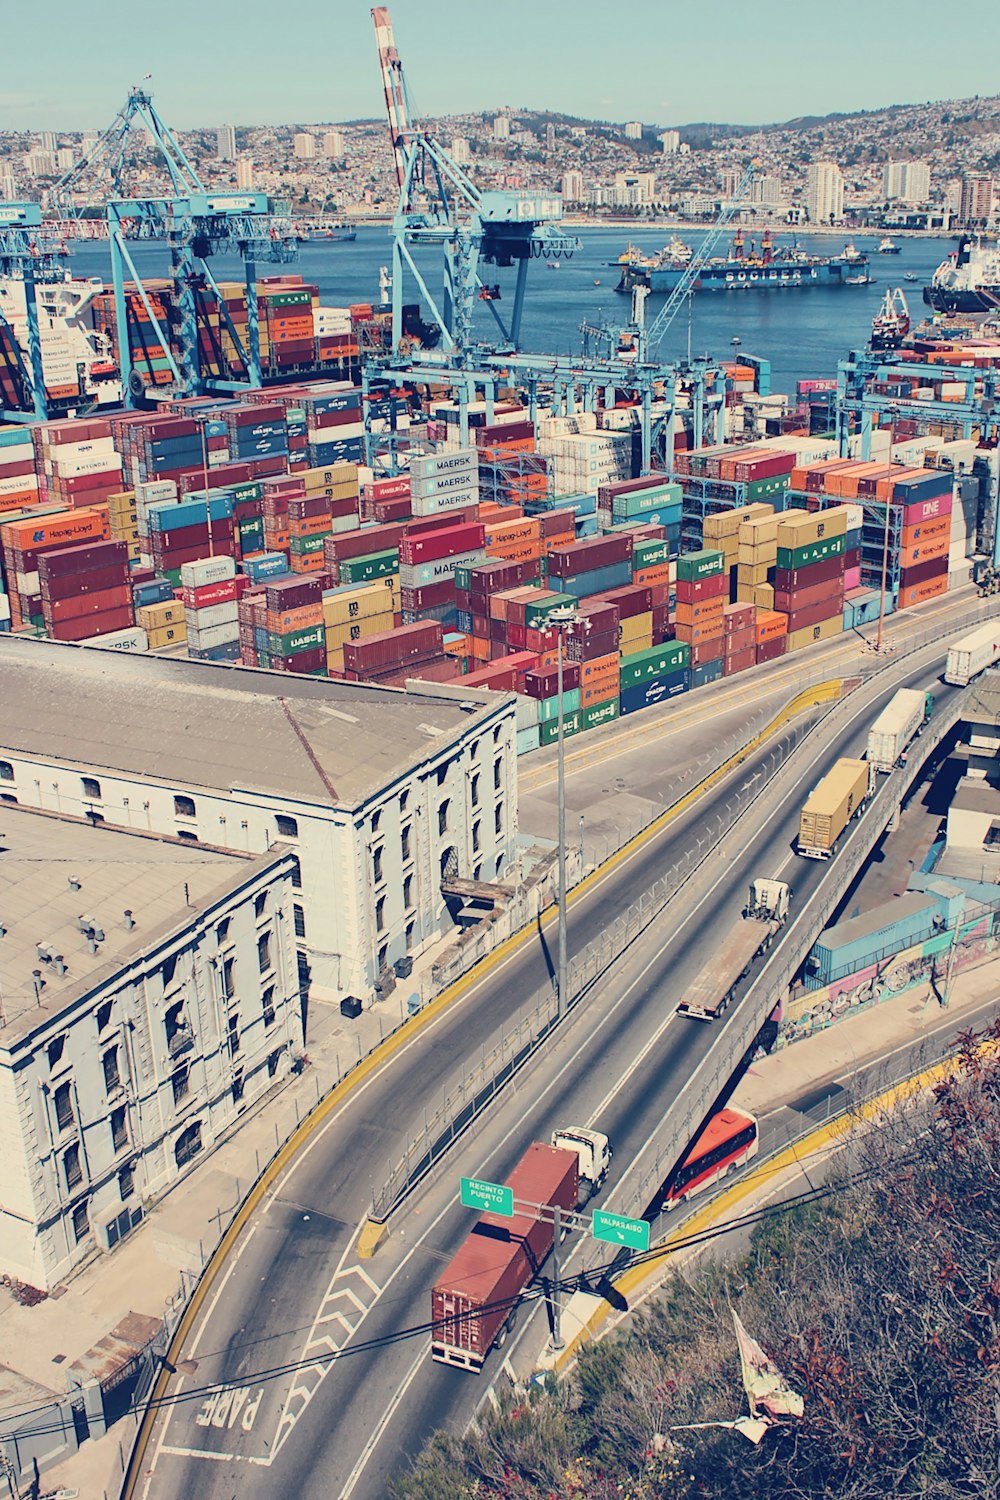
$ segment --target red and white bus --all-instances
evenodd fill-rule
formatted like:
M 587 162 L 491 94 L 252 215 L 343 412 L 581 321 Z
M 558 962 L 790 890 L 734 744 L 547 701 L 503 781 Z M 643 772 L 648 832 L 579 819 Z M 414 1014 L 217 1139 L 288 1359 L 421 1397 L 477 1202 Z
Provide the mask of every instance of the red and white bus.
M 747 1113 L 727 1107 L 715 1114 L 698 1136 L 667 1185 L 660 1208 L 661 1213 L 667 1211 L 717 1182 L 756 1156 L 758 1149 L 758 1127 L 756 1119 Z

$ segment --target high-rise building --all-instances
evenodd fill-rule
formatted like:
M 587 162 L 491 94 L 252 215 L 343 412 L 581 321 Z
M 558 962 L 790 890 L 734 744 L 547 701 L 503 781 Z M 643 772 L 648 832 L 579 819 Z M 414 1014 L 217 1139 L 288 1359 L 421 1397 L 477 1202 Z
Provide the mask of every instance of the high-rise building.
M 510 131 L 510 123 L 508 117 L 502 115 L 495 118 L 493 124 L 493 136 L 495 140 L 505 140 L 509 139 Z
M 636 121 L 626 122 L 624 129 L 625 139 L 638 140 L 642 138 L 642 126 L 641 122 Z
M 217 128 L 217 160 L 226 162 L 234 161 L 237 155 L 235 127 L 231 124 L 223 124 Z
M 987 173 L 970 173 L 963 176 L 959 212 L 959 217 L 967 227 L 984 227 L 991 219 L 994 187 L 993 178 Z
M 451 155 L 455 162 L 459 164 L 468 164 L 471 160 L 471 153 L 468 140 L 463 137 L 453 137 L 451 143 Z
M 54 152 L 43 149 L 37 149 L 27 153 L 24 158 L 24 168 L 27 175 L 32 178 L 46 177 L 56 175 L 56 162 Z
M 663 131 L 659 138 L 662 145 L 662 150 L 664 155 L 676 154 L 680 146 L 680 138 L 679 131 L 671 129 Z
M 83 133 L 81 140 L 80 153 L 82 157 L 87 155 L 92 148 L 96 145 L 98 138 L 98 133 L 91 131 Z
M 316 153 L 316 146 L 315 139 L 310 133 L 300 132 L 293 135 L 293 155 L 298 160 L 314 160 Z
M 241 190 L 250 190 L 253 186 L 253 159 L 245 154 L 237 157 L 236 165 L 237 187 Z
M 13 170 L 5 165 L 0 165 L 0 201 L 10 201 L 16 199 L 16 185 Z
M 810 164 L 807 177 L 806 206 L 812 223 L 829 223 L 838 221 L 843 218 L 844 198 L 844 182 L 842 172 L 835 163 L 828 161 L 818 161 Z
M 546 149 L 550 152 L 555 149 L 556 141 L 556 131 L 554 123 L 550 122 L 546 123 L 545 132 L 545 143 Z
M 766 205 L 774 205 L 781 202 L 783 196 L 780 178 L 770 175 L 755 176 L 751 183 L 749 196 L 751 202 Z
M 66 147 L 62 147 L 56 153 L 56 166 L 60 172 L 66 172 L 72 169 L 76 160 L 76 153 L 72 148 Z
M 322 151 L 325 158 L 335 160 L 343 158 L 345 154 L 345 145 L 343 133 L 339 130 L 333 129 L 325 132 L 322 138 Z
M 887 202 L 898 200 L 907 203 L 913 204 L 926 202 L 930 192 L 930 168 L 925 161 L 894 161 L 890 159 L 886 164 L 883 173 L 883 193 Z
M 563 174 L 561 180 L 561 193 L 564 203 L 581 203 L 584 199 L 584 182 L 582 173 L 576 169 L 570 169 Z
M 56 149 L 56 136 L 54 132 L 47 131 L 40 134 L 40 145 L 42 150 L 53 153 Z
M 615 174 L 614 200 L 617 207 L 638 207 L 653 202 L 655 198 L 655 174 L 651 172 L 641 173 L 619 172 Z
M 740 173 L 731 169 L 724 169 L 719 172 L 718 177 L 721 197 L 725 201 L 731 200 L 735 196 L 740 180 Z

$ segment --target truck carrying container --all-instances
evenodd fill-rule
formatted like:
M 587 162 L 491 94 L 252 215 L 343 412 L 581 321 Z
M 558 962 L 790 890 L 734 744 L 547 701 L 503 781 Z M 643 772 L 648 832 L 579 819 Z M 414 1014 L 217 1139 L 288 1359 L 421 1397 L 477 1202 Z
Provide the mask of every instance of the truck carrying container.
M 686 991 L 677 1008 L 677 1013 L 709 1022 L 722 1015 L 732 998 L 739 982 L 747 973 L 756 958 L 769 947 L 772 939 L 787 918 L 791 892 L 785 882 L 759 877 L 751 883 L 749 897 L 741 919 L 728 932 Z
M 797 852 L 804 857 L 828 860 L 834 852 L 839 838 L 854 816 L 863 809 L 874 787 L 874 767 L 864 760 L 841 758 L 812 791 L 801 811 Z
M 869 729 L 866 756 L 877 772 L 891 772 L 905 755 L 906 747 L 927 721 L 933 707 L 933 698 L 928 692 L 912 689 L 899 689 Z
M 976 676 L 1000 658 L 1000 618 L 979 627 L 949 649 L 944 676 L 945 682 L 965 687 Z
M 482 1215 L 432 1289 L 432 1358 L 478 1374 L 494 1344 L 502 1344 L 513 1324 L 520 1295 L 538 1273 L 553 1247 L 554 1225 L 529 1210 L 517 1211 L 518 1202 L 572 1210 L 577 1206 L 579 1167 L 578 1152 L 536 1142 L 529 1146 L 505 1183 L 513 1192 L 516 1210 L 511 1217 L 490 1213 Z

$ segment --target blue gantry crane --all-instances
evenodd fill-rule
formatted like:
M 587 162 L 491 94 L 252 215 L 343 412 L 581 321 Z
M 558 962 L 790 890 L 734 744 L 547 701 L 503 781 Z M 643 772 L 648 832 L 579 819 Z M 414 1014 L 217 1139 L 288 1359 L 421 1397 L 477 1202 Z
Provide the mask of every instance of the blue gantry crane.
M 563 205 L 559 195 L 532 192 L 480 191 L 465 171 L 428 131 L 416 124 L 403 67 L 395 43 L 388 8 L 372 9 L 399 192 L 392 228 L 392 352 L 406 350 L 403 316 L 405 269 L 412 275 L 431 317 L 442 350 L 454 365 L 472 357 L 474 311 L 481 300 L 496 320 L 500 350 L 508 352 L 519 349 L 529 263 L 533 260 L 569 257 L 581 244 L 577 236 L 559 228 Z M 438 300 L 430 289 L 413 253 L 419 247 L 438 247 L 443 253 L 443 286 Z M 499 283 L 484 279 L 485 268 L 517 268 L 509 322 L 499 312 Z
M 14 326 L 0 307 L 0 359 L 8 377 L 1 389 L 15 388 L 19 394 L 18 405 L 4 405 L 0 411 L 0 418 L 15 421 L 43 420 L 49 415 L 44 376 L 37 301 L 37 284 L 47 278 L 61 275 L 65 251 L 44 227 L 39 204 L 18 202 L 0 202 L 0 275 L 23 284 L 27 333 L 27 363 Z

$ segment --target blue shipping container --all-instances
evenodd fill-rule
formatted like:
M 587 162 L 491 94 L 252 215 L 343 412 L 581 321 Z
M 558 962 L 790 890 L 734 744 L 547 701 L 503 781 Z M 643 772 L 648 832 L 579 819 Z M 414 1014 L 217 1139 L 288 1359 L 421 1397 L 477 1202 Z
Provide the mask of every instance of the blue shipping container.
M 565 593 L 581 598 L 597 593 L 630 585 L 632 580 L 631 565 L 630 560 L 590 570 L 567 578 L 555 579 L 550 577 L 550 586 L 559 588 Z
M 696 688 L 712 683 L 722 678 L 724 670 L 724 663 L 721 659 L 705 663 L 691 671 L 691 687 Z
M 626 688 L 621 692 L 620 699 L 621 714 L 625 715 L 655 705 L 688 690 L 689 684 L 689 671 L 683 668 L 658 678 Z

